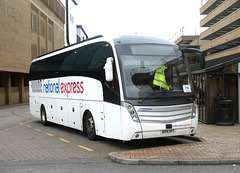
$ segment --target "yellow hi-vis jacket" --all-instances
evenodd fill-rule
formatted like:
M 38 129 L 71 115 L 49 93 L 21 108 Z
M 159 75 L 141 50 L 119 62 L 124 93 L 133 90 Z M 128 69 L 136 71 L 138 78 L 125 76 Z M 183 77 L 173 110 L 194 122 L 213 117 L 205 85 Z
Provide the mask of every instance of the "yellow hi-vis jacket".
M 169 87 L 166 81 L 165 76 L 164 70 L 168 69 L 166 68 L 168 67 L 162 66 L 160 67 L 156 70 L 153 82 L 153 84 L 161 87 L 162 88 L 166 88 L 164 89 L 169 90 Z

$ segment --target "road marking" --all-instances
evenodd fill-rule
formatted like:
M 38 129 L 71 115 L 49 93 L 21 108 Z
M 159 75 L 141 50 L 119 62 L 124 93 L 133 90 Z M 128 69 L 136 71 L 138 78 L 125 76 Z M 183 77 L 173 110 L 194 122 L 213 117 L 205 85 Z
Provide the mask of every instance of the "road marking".
M 71 143 L 71 142 L 66 140 L 62 138 L 59 138 L 59 140 L 60 140 L 67 143 Z
M 85 147 L 81 145 L 79 145 L 77 146 L 88 151 L 94 151 L 92 149 Z M 71 142 L 62 138 L 59 138 L 59 140 L 60 140 L 67 143 L 71 143 Z M 49 133 L 45 133 L 45 134 L 50 136 L 54 136 L 54 134 Z M 33 129 L 36 131 L 40 132 L 43 130 L 37 129 Z M 30 128 L 33 126 L 29 125 L 25 125 Z M 20 125 L 24 125 L 24 123 L 19 123 Z
M 44 133 L 50 136 L 55 136 L 53 134 L 49 133 Z
M 42 130 L 39 129 L 33 129 L 39 132 Z
M 79 145 L 77 146 L 81 148 L 82 148 L 88 151 L 93 151 L 93 150 L 83 146 Z

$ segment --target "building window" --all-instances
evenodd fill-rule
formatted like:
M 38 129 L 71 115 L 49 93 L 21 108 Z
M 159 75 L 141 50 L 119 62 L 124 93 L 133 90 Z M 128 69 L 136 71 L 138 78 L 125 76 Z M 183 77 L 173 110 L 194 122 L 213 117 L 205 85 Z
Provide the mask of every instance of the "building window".
M 26 74 L 24 74 L 24 86 L 29 86 L 29 76 Z
M 0 88 L 3 87 L 2 80 L 2 75 L 0 71 Z
M 61 7 L 60 10 L 61 16 L 60 17 L 63 22 L 65 22 L 65 11 L 64 7 Z
M 31 58 L 32 60 L 36 58 L 37 56 L 37 45 L 36 44 L 32 44 L 31 47 Z
M 46 36 L 45 23 L 45 21 L 41 20 L 40 25 L 41 32 L 41 36 L 44 37 Z
M 56 1 L 55 3 L 56 0 L 50 0 L 49 2 L 49 6 L 54 12 L 55 10 L 55 5 Z
M 17 86 L 16 83 L 16 77 L 14 73 L 11 73 L 11 87 L 16 87 Z
M 60 3 L 60 2 L 56 2 L 56 12 L 57 16 L 60 16 L 61 11 L 60 13 L 61 8 Z
M 41 55 L 45 54 L 46 52 L 45 48 L 41 48 Z
M 31 29 L 33 32 L 37 32 L 37 18 L 36 14 L 32 13 L 31 14 Z
M 48 5 L 48 0 L 41 0 L 47 5 Z
M 49 25 L 48 28 L 48 39 L 51 43 L 52 39 L 53 41 L 52 37 L 52 33 L 53 29 L 51 25 Z

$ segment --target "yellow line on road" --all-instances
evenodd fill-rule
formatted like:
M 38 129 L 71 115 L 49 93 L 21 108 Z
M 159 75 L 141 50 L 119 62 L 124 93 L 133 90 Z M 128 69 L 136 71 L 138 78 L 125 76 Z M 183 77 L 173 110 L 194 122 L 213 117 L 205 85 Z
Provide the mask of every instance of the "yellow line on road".
M 60 140 L 67 143 L 71 143 L 71 142 L 66 140 L 62 138 L 59 138 L 59 140 Z
M 81 148 L 82 148 L 88 151 L 93 151 L 93 150 L 83 146 L 79 145 L 77 146 Z
M 49 133 L 44 133 L 50 136 L 55 136 L 53 134 Z
M 79 145 L 77 146 L 88 151 L 94 151 L 92 149 L 85 147 L 81 145 Z M 71 143 L 71 142 L 62 138 L 59 138 L 59 140 L 60 140 L 67 143 Z M 50 136 L 54 136 L 54 134 L 49 133 L 45 133 L 45 134 Z M 43 130 L 37 129 L 35 129 L 33 130 L 41 132 Z M 33 126 L 29 125 L 25 125 L 30 128 Z M 24 123 L 19 123 L 20 125 L 24 125 Z
M 42 130 L 38 129 L 33 129 L 40 132 Z

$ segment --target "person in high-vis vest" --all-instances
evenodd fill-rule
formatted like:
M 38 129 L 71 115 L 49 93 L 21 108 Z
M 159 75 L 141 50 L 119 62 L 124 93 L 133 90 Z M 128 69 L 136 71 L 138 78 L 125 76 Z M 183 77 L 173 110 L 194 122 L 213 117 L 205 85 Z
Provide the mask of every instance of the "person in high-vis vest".
M 154 77 L 153 84 L 160 87 L 160 89 L 163 88 L 167 90 L 171 89 L 173 88 L 169 85 L 167 83 L 165 76 L 165 72 L 164 72 L 167 68 L 166 66 L 162 66 L 158 68 L 155 73 Z

